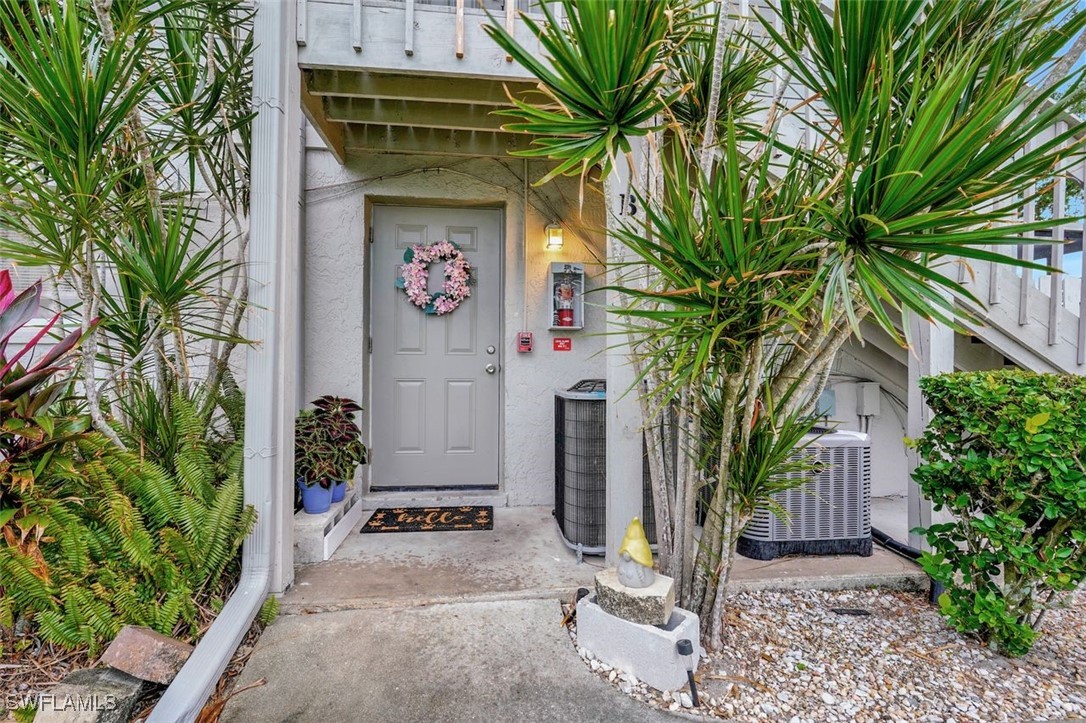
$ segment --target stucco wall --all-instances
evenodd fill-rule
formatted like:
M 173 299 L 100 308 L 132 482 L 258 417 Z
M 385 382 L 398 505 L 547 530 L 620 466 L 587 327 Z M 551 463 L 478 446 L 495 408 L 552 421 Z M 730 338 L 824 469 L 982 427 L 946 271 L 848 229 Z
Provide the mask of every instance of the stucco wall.
M 857 399 L 860 382 L 873 381 L 880 384 L 880 414 L 871 418 L 867 431 L 871 436 L 871 476 L 873 496 L 906 496 L 908 489 L 908 466 L 904 442 L 907 414 L 904 404 L 906 398 L 907 370 L 905 366 L 872 346 L 863 347 L 853 342 L 841 351 L 834 365 L 834 374 L 827 387 L 834 394 L 835 408 L 832 418 L 840 429 L 861 431 L 861 420 L 857 413 Z
M 512 159 L 474 159 L 384 154 L 353 155 L 343 167 L 316 142 L 307 153 L 304 254 L 304 399 L 330 393 L 354 397 L 368 407 L 367 302 L 366 256 L 367 200 L 401 201 L 423 206 L 428 200 L 502 204 L 505 211 L 505 238 L 503 322 L 504 443 L 502 489 L 510 506 L 551 504 L 553 497 L 553 390 L 586 378 L 604 377 L 602 293 L 587 295 L 584 331 L 549 333 L 547 275 L 551 261 L 585 262 L 588 290 L 600 287 L 604 247 L 599 229 L 603 226 L 602 197 L 588 187 L 581 211 L 577 180 L 565 179 L 529 191 L 528 213 L 525 220 L 523 161 Z M 565 245 L 561 252 L 544 251 L 544 226 L 561 219 L 565 228 Z M 529 354 L 516 353 L 516 332 L 523 330 L 535 332 L 535 351 Z M 553 336 L 572 336 L 572 352 L 552 351 Z M 541 164 L 530 164 L 528 178 L 535 181 L 545 173 Z

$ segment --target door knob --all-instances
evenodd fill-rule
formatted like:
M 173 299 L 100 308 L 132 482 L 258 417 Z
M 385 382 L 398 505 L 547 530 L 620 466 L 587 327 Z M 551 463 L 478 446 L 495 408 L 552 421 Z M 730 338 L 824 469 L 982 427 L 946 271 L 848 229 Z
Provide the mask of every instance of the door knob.
M 497 370 L 496 365 L 492 364 L 487 364 L 484 368 L 487 374 L 495 374 Z

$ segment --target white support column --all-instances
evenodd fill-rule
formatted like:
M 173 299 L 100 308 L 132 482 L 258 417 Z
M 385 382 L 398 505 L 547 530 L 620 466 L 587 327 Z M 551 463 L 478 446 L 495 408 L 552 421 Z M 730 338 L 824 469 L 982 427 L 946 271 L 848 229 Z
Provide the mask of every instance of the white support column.
M 606 328 L 608 335 L 606 358 L 607 406 L 606 504 L 607 562 L 614 563 L 624 532 L 633 516 L 642 516 L 643 471 L 642 422 L 636 389 L 631 389 L 636 378 L 629 360 L 629 350 L 619 317 L 608 312 Z M 616 228 L 625 220 L 630 220 L 630 176 L 625 157 L 620 157 L 614 170 L 605 182 L 608 230 Z M 613 237 L 608 237 L 608 264 L 627 259 L 626 248 Z M 606 300 L 608 308 L 623 304 L 620 294 L 608 290 Z M 608 285 L 619 283 L 623 273 L 609 266 L 607 277 Z M 635 145 L 634 152 L 635 163 L 640 163 L 641 145 Z M 643 220 L 644 212 L 639 210 L 633 220 Z
M 250 290 L 246 334 L 255 343 L 246 349 L 246 425 L 244 439 L 244 502 L 255 507 L 259 519 L 243 546 L 241 576 L 236 589 L 148 718 L 151 723 L 190 723 L 196 720 L 269 593 L 283 591 L 293 580 L 293 422 L 295 410 L 295 351 L 298 336 L 293 313 L 297 304 L 297 256 L 300 184 L 300 75 L 297 63 L 297 3 L 278 0 L 257 0 L 254 19 L 253 104 L 250 220 L 249 273 Z
M 252 131 L 252 189 L 250 207 L 250 304 L 247 335 L 255 342 L 247 351 L 245 497 L 265 518 L 254 537 L 268 535 L 266 559 L 256 551 L 261 547 L 252 539 L 245 544 L 255 566 L 268 566 L 271 592 L 283 592 L 293 581 L 293 421 L 296 414 L 299 281 L 299 245 L 302 145 L 301 140 L 300 73 L 297 63 L 297 45 L 294 36 L 296 17 L 279 24 L 275 15 L 297 9 L 294 3 L 261 2 L 257 5 L 261 31 L 278 32 L 284 27 L 293 31 L 290 41 L 271 42 L 267 37 L 255 50 L 253 102 L 257 112 Z
M 910 311 L 915 346 L 908 355 L 908 413 L 907 436 L 912 439 L 919 439 L 931 418 L 931 411 L 923 401 L 919 386 L 919 378 L 954 371 L 954 331 L 948 327 L 923 320 Z M 926 548 L 921 537 L 912 532 L 912 528 L 929 526 L 932 521 L 932 506 L 930 501 L 922 497 L 918 485 L 910 478 L 908 490 L 908 511 L 909 545 L 921 549 Z M 919 462 L 919 457 L 915 450 L 909 449 L 908 456 L 910 469 L 915 469 Z

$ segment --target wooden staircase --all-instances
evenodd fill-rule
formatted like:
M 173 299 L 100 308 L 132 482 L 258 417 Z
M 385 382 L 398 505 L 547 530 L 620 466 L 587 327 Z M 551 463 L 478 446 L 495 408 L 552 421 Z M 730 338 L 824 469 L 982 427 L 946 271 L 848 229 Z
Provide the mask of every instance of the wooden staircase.
M 1068 220 L 1049 233 L 1041 234 L 1018 246 L 989 247 L 994 251 L 1062 269 L 1062 273 L 1046 273 L 986 262 L 959 266 L 958 279 L 988 308 L 978 311 L 984 320 L 984 325 L 969 325 L 973 334 L 1020 366 L 1038 371 L 1086 374 L 1086 297 L 1083 293 L 1082 280 L 1086 274 L 1086 257 L 1083 253 L 1083 187 L 1086 182 L 1086 163 L 1082 163 L 1068 174 L 1053 179 L 1049 203 L 1028 205 L 1023 211 L 1024 222 L 1055 217 Z

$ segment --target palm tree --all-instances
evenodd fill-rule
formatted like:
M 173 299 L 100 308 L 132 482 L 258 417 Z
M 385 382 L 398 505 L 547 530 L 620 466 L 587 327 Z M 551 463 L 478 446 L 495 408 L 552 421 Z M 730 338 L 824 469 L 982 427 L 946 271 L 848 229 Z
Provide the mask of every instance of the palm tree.
M 957 265 L 983 261 L 1029 265 L 989 249 L 1055 225 L 1055 220 L 1022 223 L 1018 211 L 1037 196 L 1037 183 L 1082 160 L 1081 124 L 1073 122 L 1052 138 L 1045 134 L 1066 115 L 1067 102 L 1026 82 L 1058 58 L 1062 46 L 1086 25 L 1086 15 L 1070 0 L 1036 3 L 839 0 L 828 13 L 820 0 L 781 0 L 770 15 L 741 18 L 703 14 L 696 2 L 561 1 L 569 23 L 529 23 L 548 57 L 535 58 L 496 24 L 487 29 L 495 40 L 538 79 L 547 101 L 523 99 L 510 112 L 510 128 L 539 136 L 529 155 L 560 160 L 554 173 L 586 173 L 597 166 L 604 175 L 639 138 L 651 137 L 646 155 L 657 180 L 639 189 L 647 219 L 611 232 L 632 257 L 619 315 L 625 319 L 650 443 L 673 438 L 687 458 L 662 465 L 668 444 L 653 444 L 653 484 L 665 572 L 676 577 L 683 605 L 700 612 L 707 644 L 719 645 L 728 577 L 737 537 L 754 512 L 785 484 L 779 474 L 813 422 L 809 414 L 840 348 L 868 319 L 907 345 L 910 315 L 956 327 L 968 313 L 958 300 L 983 307 L 957 279 Z M 694 534 L 697 499 L 709 507 L 700 540 Z

